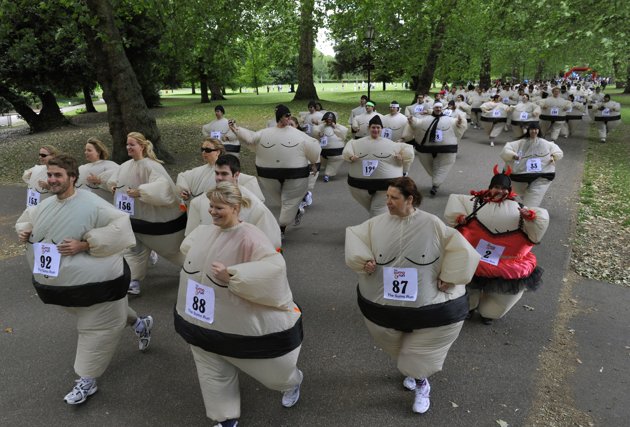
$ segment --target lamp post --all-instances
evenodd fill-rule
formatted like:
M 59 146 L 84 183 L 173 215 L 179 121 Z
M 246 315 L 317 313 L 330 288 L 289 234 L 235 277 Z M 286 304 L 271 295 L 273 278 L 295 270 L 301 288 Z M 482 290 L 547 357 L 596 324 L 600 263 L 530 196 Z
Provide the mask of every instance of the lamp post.
M 365 32 L 365 40 L 367 43 L 368 50 L 367 63 L 367 69 L 368 91 L 367 95 L 369 100 L 371 100 L 370 92 L 371 90 L 371 67 L 372 69 L 371 60 L 371 44 L 374 37 L 374 27 L 370 24 L 367 28 Z

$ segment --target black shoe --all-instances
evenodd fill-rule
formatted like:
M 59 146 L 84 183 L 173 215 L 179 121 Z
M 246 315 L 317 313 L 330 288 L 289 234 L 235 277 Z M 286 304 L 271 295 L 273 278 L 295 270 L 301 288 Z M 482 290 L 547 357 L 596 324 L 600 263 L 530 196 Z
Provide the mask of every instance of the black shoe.
M 481 316 L 481 320 L 484 325 L 491 325 L 493 323 L 493 319 L 482 317 L 484 316 Z
M 469 311 L 465 319 L 466 320 L 470 320 L 472 317 L 474 313 L 474 310 L 469 310 Z
M 438 193 L 437 192 L 438 187 L 434 186 L 433 185 L 430 191 L 430 194 L 434 196 Z

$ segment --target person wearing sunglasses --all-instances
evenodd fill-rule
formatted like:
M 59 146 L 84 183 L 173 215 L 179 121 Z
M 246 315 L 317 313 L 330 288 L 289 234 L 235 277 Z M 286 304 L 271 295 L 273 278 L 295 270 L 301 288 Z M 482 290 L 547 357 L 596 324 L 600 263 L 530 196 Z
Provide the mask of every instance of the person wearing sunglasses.
M 178 174 L 176 183 L 180 196 L 185 202 L 204 193 L 215 186 L 214 175 L 215 177 L 214 169 L 215 163 L 219 156 L 225 154 L 225 149 L 222 143 L 216 138 L 207 137 L 203 141 L 201 147 L 201 157 L 204 162 L 204 165 L 183 172 Z
M 49 191 L 47 180 L 47 165 L 49 160 L 59 154 L 59 150 L 51 145 L 45 145 L 40 147 L 38 155 L 39 163 L 33 167 L 24 172 L 22 178 L 25 183 L 28 184 L 26 206 L 29 207 L 37 205 L 46 198 L 52 195 Z
M 287 106 L 280 104 L 275 109 L 276 126 L 272 128 L 266 128 L 256 132 L 231 124 L 231 129 L 237 136 L 241 142 L 255 147 L 256 157 L 255 161 L 257 173 L 261 184 L 266 192 L 265 196 L 281 207 L 278 221 L 283 234 L 288 224 L 293 224 L 298 211 L 300 203 L 308 190 L 308 183 L 311 170 L 309 164 L 318 164 L 321 151 L 320 142 L 290 125 L 291 112 Z

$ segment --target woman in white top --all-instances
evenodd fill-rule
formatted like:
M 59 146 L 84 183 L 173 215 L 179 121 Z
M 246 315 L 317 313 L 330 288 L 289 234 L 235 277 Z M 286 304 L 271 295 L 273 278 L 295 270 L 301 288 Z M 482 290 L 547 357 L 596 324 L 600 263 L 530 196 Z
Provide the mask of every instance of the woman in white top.
M 79 166 L 79 177 L 77 181 L 76 187 L 92 192 L 110 203 L 113 203 L 113 194 L 107 186 L 107 182 L 112 175 L 119 167 L 118 163 L 108 160 L 110 154 L 103 142 L 94 137 L 92 137 L 87 140 L 84 151 L 85 158 L 88 163 Z

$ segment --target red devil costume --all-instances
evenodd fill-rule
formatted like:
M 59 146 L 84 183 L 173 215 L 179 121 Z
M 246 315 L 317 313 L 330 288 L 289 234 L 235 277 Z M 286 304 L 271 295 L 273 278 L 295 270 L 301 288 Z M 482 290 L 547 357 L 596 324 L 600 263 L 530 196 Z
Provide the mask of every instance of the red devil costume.
M 515 195 L 511 190 L 510 169 L 500 174 L 496 165 L 493 176 L 488 190 L 471 191 L 472 198 L 466 195 L 451 195 L 446 206 L 445 217 L 447 223 L 456 227 L 482 257 L 473 278 L 468 286 L 470 295 L 470 310 L 478 309 L 485 323 L 489 324 L 492 320 L 503 317 L 518 301 L 526 289 L 535 290 L 542 282 L 542 269 L 538 267 L 535 255 L 531 251 L 532 247 L 541 240 L 548 226 L 549 217 L 546 210 L 538 207 L 529 209 L 514 200 Z

